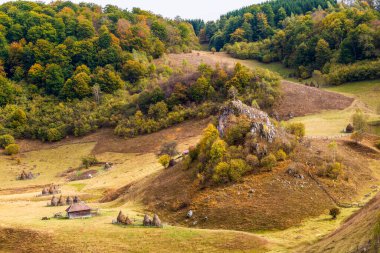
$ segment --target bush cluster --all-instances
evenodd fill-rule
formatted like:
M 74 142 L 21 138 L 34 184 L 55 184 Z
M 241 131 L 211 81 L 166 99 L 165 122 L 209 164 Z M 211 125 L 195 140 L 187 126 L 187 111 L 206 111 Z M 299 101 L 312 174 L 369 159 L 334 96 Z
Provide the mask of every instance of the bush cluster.
M 348 82 L 377 79 L 380 78 L 380 60 L 375 60 L 377 61 L 373 61 L 359 62 L 354 64 L 346 65 L 341 65 L 333 67 L 331 71 L 326 76 L 328 84 L 333 85 L 337 85 Z
M 10 144 L 6 146 L 5 149 L 5 154 L 8 155 L 14 155 L 19 153 L 20 149 L 18 144 Z
M 323 177 L 325 177 L 336 180 L 339 177 L 344 174 L 344 166 L 342 163 L 338 162 L 334 162 L 326 165 L 318 171 L 318 176 Z
M 210 182 L 216 184 L 223 184 L 231 182 L 239 182 L 245 174 L 253 171 L 260 172 L 270 171 L 276 166 L 278 161 L 283 161 L 288 158 L 281 143 L 273 143 L 270 147 L 263 141 L 257 140 L 250 132 L 250 127 L 235 127 L 247 124 L 246 119 L 242 116 L 236 118 L 236 123 L 232 126 L 234 134 L 226 134 L 222 137 L 219 136 L 219 133 L 215 126 L 211 124 L 204 130 L 202 139 L 198 145 L 190 150 L 190 165 L 197 169 L 197 173 L 202 175 L 203 183 Z

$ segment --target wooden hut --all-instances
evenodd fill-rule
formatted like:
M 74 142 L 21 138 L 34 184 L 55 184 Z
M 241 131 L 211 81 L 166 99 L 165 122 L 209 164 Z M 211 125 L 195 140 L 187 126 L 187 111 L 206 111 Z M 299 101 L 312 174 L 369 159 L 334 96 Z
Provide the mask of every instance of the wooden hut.
M 72 204 L 66 209 L 67 215 L 69 219 L 82 218 L 91 217 L 91 208 L 82 202 L 83 203 L 74 203 Z

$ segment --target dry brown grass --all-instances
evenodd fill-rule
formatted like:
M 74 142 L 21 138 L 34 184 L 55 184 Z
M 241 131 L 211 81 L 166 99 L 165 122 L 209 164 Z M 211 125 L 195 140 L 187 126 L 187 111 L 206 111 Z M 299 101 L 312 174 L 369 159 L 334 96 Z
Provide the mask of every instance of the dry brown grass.
M 366 203 L 369 199 L 368 195 L 379 190 L 372 188 L 380 182 L 380 178 L 377 172 L 379 155 L 374 157 L 359 149 L 354 149 L 344 141 L 338 141 L 339 146 L 337 157 L 338 161 L 342 161 L 346 168 L 342 176 L 335 180 L 317 177 L 317 166 L 321 160 L 332 162 L 331 152 L 328 148 L 329 140 L 314 140 L 300 147 L 292 157 L 295 161 L 306 165 L 301 172 L 306 178 L 302 180 L 289 176 L 285 172 L 289 166 L 289 162 L 284 162 L 272 172 L 246 176 L 242 183 L 219 187 L 200 189 L 192 170 L 182 170 L 181 166 L 163 171 L 158 175 L 120 190 L 112 199 L 119 197 L 122 201 L 133 200 L 142 200 L 153 211 L 157 212 L 176 224 L 206 228 L 231 229 L 250 231 L 266 229 L 282 229 L 297 225 L 307 218 L 318 216 L 337 204 Z M 186 220 L 186 212 L 191 209 L 195 211 L 195 218 Z M 309 171 L 313 173 L 318 182 L 309 177 Z M 250 194 L 249 189 L 254 189 L 254 193 Z M 325 190 L 329 192 L 328 196 Z
M 333 253 L 348 252 L 364 252 L 364 248 L 368 248 L 365 252 L 376 252 L 369 249 L 372 245 L 372 241 L 374 237 L 374 228 L 380 213 L 380 195 L 378 195 L 370 201 L 367 205 L 348 219 L 343 225 L 326 237 L 315 244 L 301 249 L 299 252 L 308 252 L 312 253 L 327 252 Z
M 329 92 L 321 89 L 310 87 L 287 81 L 282 81 L 281 87 L 282 93 L 281 97 L 275 104 L 273 110 L 280 118 L 286 120 L 290 118 L 290 114 L 293 117 L 305 116 L 306 115 L 318 113 L 322 111 L 329 110 L 342 110 L 348 107 L 353 103 L 354 99 L 337 93 Z

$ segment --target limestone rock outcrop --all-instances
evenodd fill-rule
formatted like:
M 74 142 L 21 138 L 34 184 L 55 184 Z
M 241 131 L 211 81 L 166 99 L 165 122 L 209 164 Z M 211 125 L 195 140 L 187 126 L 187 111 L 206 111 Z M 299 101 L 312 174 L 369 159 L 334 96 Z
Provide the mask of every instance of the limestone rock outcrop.
M 276 129 L 270 120 L 268 114 L 258 109 L 249 106 L 245 104 L 239 100 L 233 100 L 226 106 L 222 108 L 221 114 L 218 120 L 218 130 L 221 136 L 223 136 L 226 128 L 228 128 L 231 116 L 245 116 L 250 120 L 251 124 L 251 130 L 250 130 L 252 134 L 266 140 L 271 143 L 276 137 Z

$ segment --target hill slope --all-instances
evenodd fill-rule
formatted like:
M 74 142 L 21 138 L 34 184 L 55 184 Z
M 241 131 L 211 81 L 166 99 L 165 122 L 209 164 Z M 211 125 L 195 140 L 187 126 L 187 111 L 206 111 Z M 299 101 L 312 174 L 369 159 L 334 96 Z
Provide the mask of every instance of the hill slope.
M 316 244 L 301 250 L 300 252 L 308 252 L 312 253 L 323 252 L 335 253 L 342 252 L 352 253 L 361 252 L 378 252 L 379 248 L 379 236 L 375 237 L 374 233 L 375 227 L 379 227 L 380 201 L 380 194 L 379 194 L 374 198 L 364 207 L 359 211 L 350 217 L 341 227 L 325 238 L 318 242 Z

